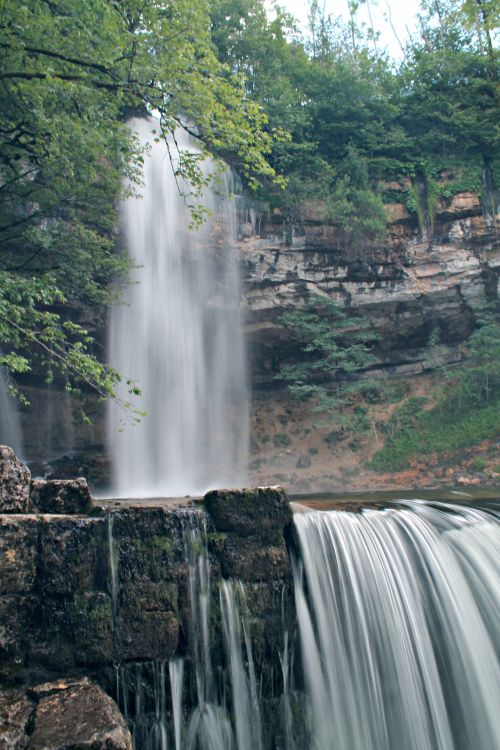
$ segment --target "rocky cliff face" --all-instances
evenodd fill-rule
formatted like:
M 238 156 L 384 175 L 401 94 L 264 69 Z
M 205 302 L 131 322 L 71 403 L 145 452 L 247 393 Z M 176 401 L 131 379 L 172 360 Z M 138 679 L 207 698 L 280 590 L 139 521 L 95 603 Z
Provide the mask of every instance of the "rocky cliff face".
M 325 222 L 317 206 L 309 207 L 302 225 L 287 231 L 279 215 L 259 221 L 257 236 L 248 221 L 244 227 L 241 253 L 246 283 L 245 300 L 247 315 L 246 333 L 251 343 L 254 383 L 258 386 L 269 386 L 282 358 L 293 356 L 292 344 L 283 337 L 287 335 L 278 320 L 284 309 L 305 307 L 317 296 L 328 297 L 361 313 L 379 337 L 376 353 L 378 365 L 407 374 L 418 373 L 426 368 L 431 333 L 441 345 L 438 357 L 452 361 L 460 356 L 457 347 L 472 331 L 477 313 L 484 305 L 485 299 L 497 299 L 500 273 L 500 240 L 498 220 L 483 214 L 478 196 L 464 192 L 437 208 L 432 236 L 422 237 L 415 217 L 410 215 L 403 204 L 387 205 L 389 219 L 387 243 L 382 247 L 361 250 L 343 248 L 339 233 L 334 226 Z
M 288 229 L 280 216 L 262 217 L 258 223 L 251 215 L 243 226 L 241 249 L 245 280 L 246 331 L 250 345 L 253 393 L 252 424 L 252 482 L 278 482 L 296 492 L 353 490 L 390 484 L 402 486 L 437 481 L 453 483 L 460 468 L 438 477 L 432 466 L 422 477 L 410 472 L 392 477 L 371 474 L 362 467 L 381 444 L 375 421 L 389 417 L 381 409 L 372 411 L 372 434 L 363 441 L 335 433 L 305 405 L 294 402 L 277 377 L 281 364 L 299 361 L 304 354 L 279 319 L 284 310 L 310 306 L 316 297 L 327 297 L 359 314 L 377 336 L 369 375 L 393 379 L 413 395 L 425 395 L 436 386 L 440 368 L 461 362 L 464 342 L 474 328 L 476 319 L 486 302 L 498 299 L 500 270 L 500 240 L 498 219 L 484 214 L 478 196 L 465 192 L 437 206 L 432 232 L 421 233 L 416 217 L 409 214 L 403 202 L 387 206 L 389 219 L 386 245 L 365 250 L 343 247 L 338 230 L 326 221 L 318 205 L 305 206 L 303 224 Z
M 360 313 L 378 336 L 372 368 L 378 376 L 415 379 L 417 389 L 426 389 L 426 373 L 462 360 L 463 342 L 473 329 L 477 315 L 486 301 L 498 298 L 500 267 L 500 240 L 498 216 L 494 218 L 483 213 L 478 196 L 464 192 L 437 206 L 432 232 L 421 233 L 415 215 L 410 215 L 403 202 L 387 205 L 389 219 L 387 241 L 377 248 L 346 248 L 336 227 L 330 223 L 320 205 L 305 205 L 301 222 L 292 226 L 280 215 L 242 211 L 241 233 L 238 244 L 244 280 L 245 334 L 248 339 L 252 394 L 252 480 L 259 483 L 284 483 L 288 488 L 303 489 L 343 486 L 358 457 L 352 455 L 341 468 L 335 453 L 340 447 L 324 449 L 322 433 L 318 445 L 308 437 L 316 428 L 310 414 L 291 402 L 285 389 L 276 379 L 281 363 L 301 358 L 301 350 L 278 321 L 284 310 L 310 305 L 315 296 L 327 297 Z M 26 458 L 34 462 L 35 474 L 47 471 L 44 461 L 51 460 L 53 476 L 86 475 L 94 487 L 105 487 L 110 465 L 105 454 L 105 407 L 86 394 L 84 408 L 93 421 L 91 425 L 81 423 L 77 406 L 56 386 L 49 389 L 32 379 L 23 384 L 32 405 L 22 413 Z M 313 455 L 318 449 L 324 458 L 321 465 Z M 321 473 L 320 483 L 312 481 L 316 472 Z

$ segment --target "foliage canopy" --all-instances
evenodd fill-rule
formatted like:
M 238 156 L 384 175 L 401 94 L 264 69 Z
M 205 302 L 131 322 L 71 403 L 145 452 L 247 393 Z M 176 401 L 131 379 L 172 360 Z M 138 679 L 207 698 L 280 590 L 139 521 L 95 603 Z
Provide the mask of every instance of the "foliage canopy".
M 202 0 L 36 0 L 26 3 L 2 0 L 0 26 L 0 85 L 2 92 L 0 107 L 0 344 L 4 352 L 0 361 L 16 374 L 40 365 L 50 374 L 59 369 L 70 388 L 79 381 L 111 397 L 118 374 L 101 364 L 102 359 L 86 329 L 80 325 L 82 304 L 98 309 L 112 298 L 110 279 L 127 271 L 126 256 L 115 252 L 116 202 L 140 180 L 143 155 L 124 122 L 132 114 L 156 114 L 159 137 L 168 137 L 181 125 L 192 130 L 203 148 L 231 160 L 252 187 L 263 176 L 271 180 L 275 172 L 265 159 L 273 138 L 264 129 L 266 118 L 259 104 L 246 96 L 241 78 L 216 58 L 210 34 L 209 3 Z M 204 180 L 195 155 L 183 153 L 175 169 L 190 180 L 196 203 Z

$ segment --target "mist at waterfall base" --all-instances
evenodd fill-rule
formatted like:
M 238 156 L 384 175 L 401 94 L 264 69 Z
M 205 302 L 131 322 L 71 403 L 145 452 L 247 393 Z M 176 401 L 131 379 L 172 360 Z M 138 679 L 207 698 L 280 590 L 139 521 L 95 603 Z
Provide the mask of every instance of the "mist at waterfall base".
M 269 677 L 255 671 L 251 625 L 243 584 L 230 580 L 221 582 L 219 600 L 210 595 L 210 566 L 203 519 L 186 531 L 186 559 L 189 567 L 190 647 L 185 657 L 176 656 L 167 666 L 165 662 L 117 667 L 117 698 L 133 730 L 137 748 L 188 750 L 479 750 L 500 749 L 500 512 L 417 501 L 405 501 L 385 511 L 303 513 L 295 516 L 297 547 L 293 576 L 298 626 L 288 631 L 284 615 L 282 637 L 275 645 L 282 673 L 270 677 L 275 689 L 269 695 Z M 212 607 L 219 607 L 223 644 L 222 653 L 211 640 Z M 148 669 L 153 687 L 148 700 L 146 687 Z
M 213 487 L 244 485 L 246 477 L 248 441 L 248 402 L 245 355 L 241 326 L 240 286 L 237 254 L 234 245 L 238 225 L 235 201 L 230 194 L 230 175 L 221 175 L 221 190 L 206 189 L 199 200 L 212 214 L 200 228 L 191 228 L 192 216 L 180 191 L 189 189 L 174 174 L 178 149 L 196 151 L 191 139 L 179 130 L 170 146 L 174 164 L 170 160 L 165 143 L 154 143 L 154 121 L 135 119 L 129 124 L 143 144 L 152 143 L 144 163 L 144 181 L 140 197 L 129 198 L 121 207 L 125 243 L 136 268 L 122 304 L 112 309 L 109 334 L 109 359 L 112 366 L 141 389 L 141 398 L 132 399 L 124 382 L 117 395 L 124 401 L 134 400 L 135 407 L 146 414 L 136 425 L 115 402 L 108 411 L 108 441 L 113 468 L 113 495 L 120 497 L 182 496 L 201 493 Z M 202 164 L 205 176 L 215 171 L 215 165 L 208 160 Z

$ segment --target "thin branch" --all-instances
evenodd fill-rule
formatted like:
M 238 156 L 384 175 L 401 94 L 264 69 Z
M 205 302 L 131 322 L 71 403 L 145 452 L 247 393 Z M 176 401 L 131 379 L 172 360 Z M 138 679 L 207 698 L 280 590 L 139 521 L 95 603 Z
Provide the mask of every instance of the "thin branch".
M 23 49 L 28 52 L 36 55 L 48 57 L 60 60 L 76 66 L 94 69 L 107 75 L 116 80 L 114 73 L 107 67 L 101 64 L 70 57 L 54 51 L 41 48 L 31 47 L 25 46 Z M 5 44 L 0 44 L 0 47 L 10 49 L 11 45 L 3 43 Z
M 70 82 L 74 81 L 88 83 L 97 88 L 100 88 L 112 91 L 116 91 L 125 86 L 123 84 L 115 83 L 116 84 L 107 83 L 90 79 L 85 76 L 72 75 L 68 74 L 54 73 L 50 75 L 46 73 L 38 73 L 34 72 L 30 73 L 26 72 L 21 72 L 9 71 L 4 73 L 0 73 L 0 80 L 46 80 L 52 78 Z
M 96 382 L 92 380 L 86 375 L 82 373 L 73 365 L 69 362 L 66 357 L 55 349 L 44 342 L 33 331 L 29 331 L 20 326 L 6 316 L 0 314 L 0 317 L 9 325 L 27 338 L 31 340 L 39 346 L 51 356 L 55 358 L 61 362 L 64 369 L 73 373 L 79 379 L 86 383 L 90 388 L 94 390 L 103 398 L 112 398 L 117 404 L 124 405 L 123 399 L 118 399 L 115 395 L 107 392 Z

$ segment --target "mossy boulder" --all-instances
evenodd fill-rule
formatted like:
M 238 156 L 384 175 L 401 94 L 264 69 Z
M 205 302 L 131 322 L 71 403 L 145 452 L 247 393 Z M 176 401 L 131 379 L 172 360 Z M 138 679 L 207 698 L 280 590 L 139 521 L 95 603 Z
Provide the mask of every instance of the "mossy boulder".
M 285 530 L 292 522 L 292 511 L 286 492 L 280 487 L 260 487 L 251 489 L 233 490 L 215 490 L 206 494 L 204 499 L 205 507 L 213 522 L 215 529 L 220 532 L 227 532 L 242 537 L 258 536 L 262 542 L 269 544 L 281 542 Z

